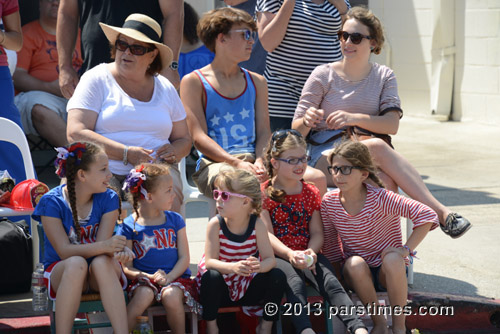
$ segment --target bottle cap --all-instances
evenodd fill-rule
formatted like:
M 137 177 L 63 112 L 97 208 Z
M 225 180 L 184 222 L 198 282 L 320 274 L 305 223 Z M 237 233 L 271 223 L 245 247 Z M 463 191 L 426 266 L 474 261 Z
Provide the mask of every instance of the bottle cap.
M 148 316 L 137 316 L 136 318 L 137 322 L 148 322 Z

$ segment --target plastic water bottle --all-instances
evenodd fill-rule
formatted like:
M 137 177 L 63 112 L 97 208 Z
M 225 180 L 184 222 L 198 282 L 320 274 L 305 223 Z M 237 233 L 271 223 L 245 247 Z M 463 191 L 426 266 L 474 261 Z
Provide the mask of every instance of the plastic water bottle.
M 138 316 L 136 319 L 136 325 L 132 332 L 132 334 L 154 334 L 154 333 L 149 324 L 147 316 Z
M 32 288 L 33 294 L 32 303 L 32 307 L 34 311 L 48 311 L 48 302 L 47 287 L 45 286 L 43 278 L 44 274 L 44 267 L 42 263 L 37 263 L 35 270 L 32 275 Z

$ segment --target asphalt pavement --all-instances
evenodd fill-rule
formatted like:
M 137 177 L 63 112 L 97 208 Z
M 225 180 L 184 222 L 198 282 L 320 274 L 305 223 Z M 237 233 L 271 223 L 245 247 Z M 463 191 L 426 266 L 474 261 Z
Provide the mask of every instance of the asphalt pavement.
M 500 135 L 500 127 L 466 122 L 444 122 L 431 118 L 421 118 L 403 117 L 397 136 L 393 136 L 393 142 L 396 149 L 413 164 L 434 196 L 445 205 L 469 219 L 474 225 L 465 235 L 457 239 L 452 239 L 439 229 L 430 232 L 426 238 L 418 248 L 418 259 L 414 263 L 414 283 L 410 291 L 433 292 L 500 299 Z M 207 204 L 198 202 L 187 204 L 187 227 L 191 256 L 191 268 L 195 270 L 197 262 L 203 253 L 207 218 Z

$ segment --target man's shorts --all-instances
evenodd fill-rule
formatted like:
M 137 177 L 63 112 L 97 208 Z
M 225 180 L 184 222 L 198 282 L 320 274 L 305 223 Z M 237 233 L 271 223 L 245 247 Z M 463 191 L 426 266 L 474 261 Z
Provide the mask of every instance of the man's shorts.
M 212 198 L 213 194 L 213 184 L 220 171 L 220 170 L 224 163 L 218 163 L 203 157 L 199 163 L 199 168 L 192 176 L 193 180 L 197 186 L 199 191 L 209 198 Z M 255 159 L 255 154 L 251 153 L 234 154 L 233 156 L 243 161 L 254 163 L 256 158 Z
M 66 107 L 68 100 L 62 97 L 59 97 L 49 93 L 41 91 L 31 91 L 27 92 L 23 92 L 14 97 L 14 102 L 19 110 L 25 134 L 30 134 L 39 135 L 34 126 L 32 120 L 32 110 L 35 105 L 41 105 L 55 112 L 65 123 L 67 120 L 67 114 Z

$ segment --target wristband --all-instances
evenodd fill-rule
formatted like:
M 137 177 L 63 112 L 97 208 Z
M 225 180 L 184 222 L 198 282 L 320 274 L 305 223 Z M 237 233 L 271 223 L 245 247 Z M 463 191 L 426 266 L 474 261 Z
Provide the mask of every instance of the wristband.
M 124 165 L 128 165 L 128 162 L 127 155 L 129 147 L 125 145 L 125 147 L 123 153 L 123 159 L 122 161 Z
M 413 251 L 406 245 L 404 245 L 403 248 L 407 249 L 409 253 L 409 255 L 408 255 L 411 265 L 413 262 L 414 257 L 415 259 L 419 259 L 420 258 L 416 257 L 417 251 Z

